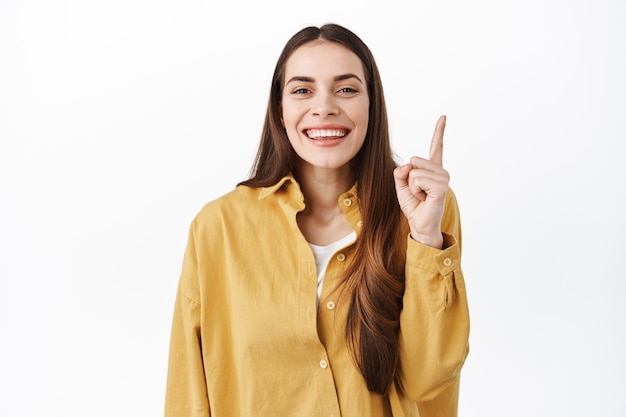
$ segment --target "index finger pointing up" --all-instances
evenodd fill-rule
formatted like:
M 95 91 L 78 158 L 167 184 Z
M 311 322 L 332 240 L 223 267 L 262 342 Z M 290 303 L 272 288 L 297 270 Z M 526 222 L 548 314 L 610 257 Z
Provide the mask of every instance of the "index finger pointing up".
M 430 161 L 435 163 L 440 166 L 443 166 L 442 158 L 443 156 L 443 137 L 446 124 L 446 117 L 447 116 L 443 115 L 438 119 L 432 139 L 430 147 L 429 158 Z

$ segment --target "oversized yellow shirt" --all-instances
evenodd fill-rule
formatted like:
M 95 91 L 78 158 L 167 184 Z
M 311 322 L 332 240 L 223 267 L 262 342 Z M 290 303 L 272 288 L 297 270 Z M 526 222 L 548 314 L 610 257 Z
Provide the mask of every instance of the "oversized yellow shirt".
M 176 299 L 172 330 L 165 408 L 165 417 L 406 417 L 457 416 L 460 371 L 468 353 L 469 319 L 464 279 L 460 267 L 460 225 L 458 208 L 452 191 L 448 192 L 443 220 L 444 251 L 424 246 L 407 237 L 406 280 L 399 334 L 400 368 L 388 396 L 370 392 L 352 360 L 344 337 L 347 306 L 336 299 L 338 292 L 329 293 L 348 264 L 353 261 L 353 244 L 338 251 L 327 265 L 319 306 L 317 310 L 317 272 L 313 252 L 297 226 L 296 214 L 306 206 L 299 186 L 292 176 L 287 176 L 273 187 L 253 188 L 242 186 L 205 206 L 192 222 Z M 341 208 L 358 236 L 362 224 L 358 198 L 354 187 L 339 198 Z

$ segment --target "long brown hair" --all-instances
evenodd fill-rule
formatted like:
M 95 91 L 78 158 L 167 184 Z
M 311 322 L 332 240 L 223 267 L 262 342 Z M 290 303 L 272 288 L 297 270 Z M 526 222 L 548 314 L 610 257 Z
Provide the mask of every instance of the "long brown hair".
M 349 30 L 336 24 L 327 24 L 320 27 L 306 27 L 294 35 L 286 44 L 276 64 L 259 148 L 249 178 L 240 184 L 255 187 L 270 186 L 294 169 L 297 158 L 281 122 L 281 102 L 286 62 L 295 50 L 306 43 L 320 39 L 340 43 L 356 54 L 363 63 L 370 103 L 369 112 L 369 124 L 364 144 L 351 163 L 355 173 L 363 225 L 355 246 L 354 260 L 348 268 L 343 278 L 342 294 L 350 297 L 346 329 L 346 340 L 354 360 L 365 380 L 370 391 L 382 394 L 386 393 L 394 379 L 398 365 L 398 344 L 397 337 L 402 296 L 404 291 L 404 256 L 406 233 L 396 195 L 392 172 L 396 166 L 390 144 L 387 115 L 380 75 L 371 51 L 359 37 Z

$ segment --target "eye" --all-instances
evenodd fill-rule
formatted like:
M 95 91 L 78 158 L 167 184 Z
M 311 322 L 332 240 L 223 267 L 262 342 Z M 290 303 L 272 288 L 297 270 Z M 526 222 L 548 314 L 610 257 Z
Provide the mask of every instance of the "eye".
M 343 87 L 338 90 L 338 93 L 352 95 L 358 93 L 358 90 L 355 89 L 350 87 Z
M 311 93 L 309 92 L 311 91 L 306 88 L 299 88 L 293 91 L 292 90 L 292 94 L 300 95 L 305 94 Z

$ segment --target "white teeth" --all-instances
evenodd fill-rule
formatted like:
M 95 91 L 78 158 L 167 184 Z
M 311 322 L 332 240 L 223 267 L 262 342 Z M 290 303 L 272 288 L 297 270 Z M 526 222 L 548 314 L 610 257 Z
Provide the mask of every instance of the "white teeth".
M 347 130 L 331 129 L 316 129 L 312 130 L 307 130 L 306 132 L 309 138 L 313 139 L 323 137 L 342 137 L 347 134 Z

